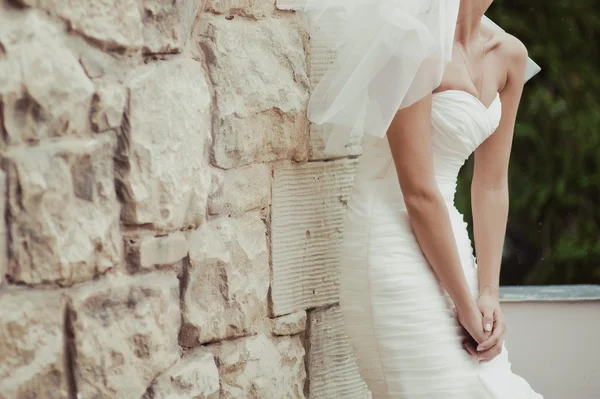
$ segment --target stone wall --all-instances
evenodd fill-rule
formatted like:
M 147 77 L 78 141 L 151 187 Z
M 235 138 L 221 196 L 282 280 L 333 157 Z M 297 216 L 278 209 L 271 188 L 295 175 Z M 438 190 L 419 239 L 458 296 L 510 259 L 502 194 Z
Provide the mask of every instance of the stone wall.
M 180 399 L 191 398 L 364 398 L 369 395 L 359 377 L 343 337 L 337 295 L 337 262 L 344 206 L 351 187 L 357 152 L 351 145 L 344 153 L 325 154 L 319 129 L 311 129 L 305 115 L 310 89 L 326 56 L 311 48 L 303 18 L 292 10 L 299 2 L 261 0 L 0 0 L 0 206 L 5 216 L 0 223 L 0 399 L 59 398 Z

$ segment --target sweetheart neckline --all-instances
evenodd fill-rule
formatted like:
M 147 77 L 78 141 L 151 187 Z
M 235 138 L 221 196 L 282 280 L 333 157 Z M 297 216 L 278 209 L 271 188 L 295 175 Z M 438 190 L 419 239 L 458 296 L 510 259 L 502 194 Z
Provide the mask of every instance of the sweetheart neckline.
M 463 90 L 452 89 L 449 89 L 438 92 L 432 93 L 433 96 L 441 95 L 447 92 L 454 92 L 461 93 L 473 99 L 479 104 L 487 111 L 489 111 L 493 106 L 500 98 L 500 96 L 499 92 L 497 92 L 495 97 L 491 104 L 487 106 L 477 97 L 473 95 L 473 94 Z

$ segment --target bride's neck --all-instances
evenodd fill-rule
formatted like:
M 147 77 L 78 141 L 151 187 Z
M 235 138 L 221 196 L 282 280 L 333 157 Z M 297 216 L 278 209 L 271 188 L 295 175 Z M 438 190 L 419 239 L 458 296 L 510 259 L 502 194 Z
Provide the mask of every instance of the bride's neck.
M 485 12 L 493 1 L 489 0 L 460 0 L 460 4 L 459 13 L 457 21 L 457 26 L 455 34 L 455 41 L 467 46 L 469 42 L 475 39 L 479 36 L 481 25 L 481 20 Z

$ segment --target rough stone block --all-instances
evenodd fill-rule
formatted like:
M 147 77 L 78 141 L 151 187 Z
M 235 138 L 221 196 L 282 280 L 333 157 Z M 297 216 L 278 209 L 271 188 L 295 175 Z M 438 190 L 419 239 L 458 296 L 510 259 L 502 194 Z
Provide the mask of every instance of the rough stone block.
M 311 125 L 310 130 L 310 149 L 309 160 L 321 160 L 351 156 L 359 156 L 362 152 L 362 148 L 360 144 L 360 132 L 353 132 L 347 141 L 326 148 L 328 134 L 330 133 L 331 126 L 325 126 Z M 331 66 L 337 55 L 335 50 L 336 45 L 331 42 L 331 37 L 319 34 L 319 31 L 312 30 L 310 33 L 309 57 L 310 65 L 310 77 L 312 87 L 315 87 Z M 308 0 L 277 0 L 276 5 L 277 9 L 284 10 L 303 11 Z M 334 38 L 343 37 L 344 24 L 336 24 L 335 13 L 331 15 L 321 15 L 321 23 L 326 23 L 329 30 L 339 26 L 339 35 L 333 35 Z
M 275 7 L 273 0 L 208 0 L 206 6 L 206 11 L 218 14 L 237 15 L 254 19 L 262 19 L 270 17 L 273 14 Z
M 79 61 L 87 76 L 95 82 L 99 80 L 117 82 L 121 83 L 125 81 L 133 69 L 134 69 L 145 62 L 143 53 L 140 51 L 133 52 L 123 51 L 113 52 L 105 51 L 101 48 L 96 46 L 88 40 L 79 35 L 72 34 L 67 36 L 66 43 L 69 48 Z
M 12 148 L 4 154 L 3 165 L 8 177 L 8 207 L 11 238 L 9 252 L 10 260 L 8 274 L 13 281 L 29 284 L 49 283 L 53 282 L 66 285 L 87 280 L 120 264 L 122 256 L 122 241 L 119 225 L 119 204 L 115 195 L 113 165 L 114 135 L 103 134 L 94 139 L 65 138 L 34 147 L 21 146 Z
M 202 3 L 202 0 L 141 0 L 144 12 L 143 24 L 144 48 L 144 53 L 177 53 L 181 52 L 190 35 L 193 21 Z
M 329 145 L 328 139 L 331 134 L 341 134 L 332 131 L 341 128 L 330 125 L 319 125 L 311 124 L 310 129 L 310 160 L 319 160 L 349 156 L 359 156 L 362 152 L 362 148 L 360 144 L 360 138 L 363 132 L 355 131 L 351 132 L 345 142 L 335 143 L 335 145 Z M 311 39 L 309 48 L 310 56 L 310 75 L 311 85 L 314 89 L 322 79 L 327 78 L 326 72 L 331 68 L 333 62 L 337 56 L 329 37 L 325 37 L 317 32 L 311 31 Z M 335 27 L 335 21 L 324 18 L 329 28 Z M 345 35 L 341 29 L 338 36 Z M 291 4 L 288 6 L 301 6 Z M 337 74 L 333 72 L 334 77 Z
M 0 288 L 4 282 L 5 276 L 8 270 L 7 236 L 7 232 L 6 223 L 5 217 L 0 217 Z M 6 209 L 7 198 L 6 193 L 6 176 L 4 172 L 0 171 L 0 215 L 5 215 Z
M 238 219 L 228 218 L 220 218 L 205 224 L 189 234 L 190 250 L 189 274 L 187 278 L 188 284 L 183 296 L 183 324 L 179 342 L 184 346 L 192 347 L 205 343 L 253 334 L 259 331 L 266 315 L 267 295 L 269 284 L 269 270 L 266 229 L 257 212 L 253 212 Z
M 101 132 L 113 129 L 117 129 L 121 126 L 127 101 L 127 94 L 125 88 L 117 82 L 106 80 L 99 80 L 94 82 L 96 87 L 90 114 L 90 119 L 92 127 L 96 132 Z
M 310 311 L 308 320 L 309 324 L 307 331 L 308 351 L 306 356 L 308 373 L 308 396 L 312 399 L 339 398 L 356 399 L 366 399 L 372 397 L 365 383 L 361 378 L 353 355 L 344 331 L 342 314 L 338 305 L 324 310 Z
M 85 37 L 96 44 L 106 49 L 140 49 L 143 43 L 141 17 L 137 0 L 15 0 L 20 4 L 40 9 L 60 18 L 66 22 L 72 30 Z
M 310 124 L 310 148 L 309 157 L 311 161 L 322 160 L 352 156 L 360 156 L 363 151 L 361 143 L 361 135 L 356 132 L 350 133 L 347 140 L 339 142 L 335 140 L 331 146 L 328 142 L 329 135 L 337 133 L 331 133 L 331 125 L 322 125 Z
M 148 270 L 156 266 L 173 264 L 183 259 L 188 253 L 188 242 L 184 234 L 180 232 L 176 232 L 165 236 L 156 237 L 152 235 L 145 235 L 137 237 L 132 235 L 125 237 L 126 268 L 130 272 L 136 272 L 142 270 Z
M 184 227 L 195 227 L 202 223 L 205 217 L 211 180 L 211 176 L 205 156 L 205 150 L 210 141 L 211 119 L 211 98 L 201 63 L 192 60 L 180 58 L 169 61 L 145 65 L 133 71 L 127 84 L 130 89 L 130 103 L 129 128 L 123 130 L 119 137 L 118 162 L 118 191 L 124 203 L 122 219 L 127 224 L 150 224 L 158 231 L 172 231 Z
M 212 214 L 234 214 L 239 215 L 249 210 L 266 207 L 270 202 L 271 178 L 271 169 L 268 165 L 260 164 L 256 164 L 223 172 L 219 179 L 216 192 L 209 199 L 209 212 Z
M 253 21 L 238 19 L 228 20 L 223 17 L 206 17 L 199 22 L 195 39 L 203 50 L 216 95 L 216 109 L 218 116 L 214 128 L 213 164 L 228 169 L 244 165 L 292 158 L 298 161 L 306 160 L 308 156 L 308 123 L 306 117 L 309 85 L 304 47 L 307 39 L 305 29 L 293 19 L 287 16 L 276 19 Z
M 284 10 L 287 11 L 291 10 L 295 11 L 299 11 L 303 10 L 307 2 L 307 0 L 276 0 L 276 8 L 280 10 Z
M 288 314 L 308 308 L 337 303 L 339 299 L 339 254 L 343 230 L 343 217 L 347 201 L 352 189 L 357 159 L 346 159 L 332 162 L 318 162 L 283 166 L 275 169 L 272 198 L 271 230 L 272 242 L 272 261 L 271 314 L 275 316 Z
M 175 276 L 164 273 L 154 273 L 149 275 L 108 279 L 83 286 L 72 292 L 69 316 L 69 328 L 73 334 L 72 343 L 74 350 L 74 373 L 78 394 L 83 398 L 129 399 L 141 397 L 158 374 L 166 370 L 179 359 L 179 347 L 177 343 L 177 337 L 180 326 L 179 283 Z
M 0 9 L 0 103 L 7 143 L 12 145 L 56 136 L 75 135 L 81 136 L 90 134 L 88 115 L 94 87 L 76 58 L 65 45 L 65 36 L 43 13 L 31 10 Z
M 305 397 L 303 392 L 306 375 L 304 363 L 304 348 L 299 337 L 267 337 L 263 335 L 227 341 L 214 345 L 213 349 L 217 355 L 221 382 L 221 399 L 233 399 L 244 398 L 248 399 L 287 398 L 301 399 Z
M 0 294 L 0 397 L 14 399 L 36 398 L 43 399 L 65 399 L 69 397 L 65 359 L 64 330 L 65 300 L 61 293 L 26 289 L 7 289 Z
M 307 312 L 303 310 L 298 312 L 287 315 L 274 318 L 270 320 L 271 326 L 271 331 L 273 335 L 280 336 L 287 336 L 297 334 L 306 330 L 307 316 Z
M 214 356 L 204 348 L 200 348 L 188 354 L 181 360 L 159 376 L 155 380 L 141 399 L 219 399 L 219 375 Z

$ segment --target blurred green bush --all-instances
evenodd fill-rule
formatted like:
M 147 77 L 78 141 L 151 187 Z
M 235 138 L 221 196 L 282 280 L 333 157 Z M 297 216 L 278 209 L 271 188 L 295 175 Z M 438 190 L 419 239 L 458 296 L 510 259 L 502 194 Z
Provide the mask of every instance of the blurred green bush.
M 556 0 L 545 2 L 532 2 L 513 0 L 496 0 L 487 14 L 507 31 L 521 39 L 528 47 L 530 55 L 544 70 L 527 84 L 521 104 L 516 127 L 510 167 L 510 189 L 511 201 L 501 279 L 501 284 L 600 284 L 600 84 L 598 43 L 600 39 L 600 2 L 595 0 Z M 470 182 L 472 174 L 472 159 L 461 173 L 456 202 L 471 226 L 472 220 L 470 209 Z

